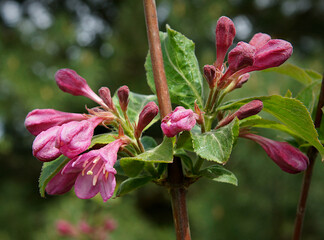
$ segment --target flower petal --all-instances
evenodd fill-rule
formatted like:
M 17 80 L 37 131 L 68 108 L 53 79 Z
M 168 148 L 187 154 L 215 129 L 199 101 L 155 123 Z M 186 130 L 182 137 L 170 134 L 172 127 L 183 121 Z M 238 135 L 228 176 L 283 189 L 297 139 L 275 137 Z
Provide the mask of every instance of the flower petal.
M 103 179 L 99 179 L 99 190 L 102 197 L 104 201 L 105 202 L 112 197 L 113 194 L 116 186 L 116 180 L 114 174 L 110 173 L 109 172 L 108 178 L 106 181 L 105 176 L 102 175 L 99 177 Z

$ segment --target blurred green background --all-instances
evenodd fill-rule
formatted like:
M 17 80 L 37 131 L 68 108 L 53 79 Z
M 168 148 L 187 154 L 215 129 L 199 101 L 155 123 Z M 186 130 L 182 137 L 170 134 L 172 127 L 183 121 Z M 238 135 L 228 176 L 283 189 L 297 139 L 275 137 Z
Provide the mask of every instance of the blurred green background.
M 24 119 L 28 112 L 36 108 L 50 108 L 70 112 L 84 112 L 84 106 L 95 106 L 91 101 L 82 97 L 75 97 L 62 92 L 57 88 L 53 76 L 59 68 L 72 68 L 85 78 L 94 91 L 105 85 L 113 92 L 121 85 L 127 84 L 132 91 L 144 94 L 150 93 L 145 77 L 144 62 L 148 49 L 142 1 L 126 0 L 38 0 L 1 0 L 0 5 L 0 214 L 0 240 L 15 239 L 61 239 L 55 228 L 55 222 L 59 219 L 65 219 L 76 225 L 80 219 L 85 219 L 94 226 L 99 226 L 106 217 L 115 219 L 119 227 L 110 234 L 110 239 L 148 240 L 153 239 L 175 239 L 169 200 L 166 190 L 151 184 L 122 198 L 110 200 L 103 204 L 100 197 L 89 200 L 79 200 L 72 192 L 63 196 L 52 196 L 42 199 L 38 192 L 38 180 L 41 164 L 31 155 L 32 136 L 24 128 Z M 188 194 L 188 205 L 193 239 L 250 239 L 274 239 L 279 240 L 290 239 L 303 174 L 290 175 L 281 171 L 255 143 L 240 139 L 226 167 L 238 176 L 239 187 L 201 180 L 190 188 Z M 181 32 L 196 43 L 196 53 L 201 66 L 212 63 L 215 59 L 214 29 L 218 18 L 224 14 L 233 19 L 237 29 L 236 41 L 248 40 L 259 31 L 265 32 L 274 37 L 289 40 L 294 45 L 294 53 L 289 62 L 323 73 L 324 1 L 306 0 L 220 0 L 216 1 L 198 0 L 158 0 L 157 5 L 161 31 L 167 23 L 174 29 Z M 303 240 L 324 240 L 324 217 L 323 164 L 317 160 L 314 173 L 304 227 Z M 229 97 L 257 96 L 263 94 L 283 94 L 290 88 L 294 96 L 302 86 L 290 78 L 273 73 L 254 73 L 248 84 Z M 282 140 L 285 136 L 278 132 L 263 131 L 263 135 Z M 150 132 L 157 138 L 161 135 L 157 124 L 155 130 Z

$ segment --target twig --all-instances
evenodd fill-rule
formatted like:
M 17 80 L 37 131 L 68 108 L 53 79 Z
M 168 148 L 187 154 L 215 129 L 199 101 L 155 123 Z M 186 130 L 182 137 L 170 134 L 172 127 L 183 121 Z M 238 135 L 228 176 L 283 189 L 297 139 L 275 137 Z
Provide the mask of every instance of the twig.
M 144 7 L 147 30 L 153 73 L 159 106 L 161 118 L 165 117 L 172 109 L 168 88 L 163 63 L 163 57 L 161 49 L 161 44 L 159 36 L 159 32 L 157 15 L 155 1 L 153 0 L 144 0 Z M 168 176 L 167 180 L 170 191 L 173 213 L 175 227 L 177 240 L 191 240 L 190 231 L 186 203 L 186 191 L 182 167 L 181 160 L 175 156 L 172 164 L 168 164 Z
M 307 155 L 309 159 L 310 163 L 310 164 L 305 172 L 303 180 L 301 192 L 295 220 L 295 223 L 293 236 L 293 240 L 297 240 L 301 239 L 301 236 L 303 223 L 306 207 L 307 199 L 311 182 L 312 174 L 314 165 L 318 152 L 315 147 L 310 147 L 308 150 Z M 315 128 L 320 128 L 322 117 L 323 114 L 321 109 L 324 105 L 324 75 L 323 77 L 321 86 L 321 90 L 317 107 L 316 115 L 314 125 L 315 123 Z

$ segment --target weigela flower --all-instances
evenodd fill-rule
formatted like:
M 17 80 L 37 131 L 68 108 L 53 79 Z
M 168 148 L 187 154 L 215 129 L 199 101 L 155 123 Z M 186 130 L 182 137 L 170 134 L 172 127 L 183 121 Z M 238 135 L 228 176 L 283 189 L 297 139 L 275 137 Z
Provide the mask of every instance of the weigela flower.
M 142 132 L 147 125 L 151 122 L 158 113 L 159 111 L 159 109 L 155 102 L 149 102 L 149 103 L 145 105 L 141 112 L 139 116 L 139 119 L 135 129 L 135 137 L 138 138 L 141 136 Z
M 309 162 L 309 160 L 306 155 L 305 155 L 296 148 L 292 146 L 286 142 L 281 142 L 275 141 L 258 135 L 247 133 L 240 136 L 254 141 L 260 145 L 266 152 L 269 157 L 284 171 L 288 173 L 292 173 L 293 174 L 298 173 L 307 169 Z
M 73 70 L 69 69 L 61 69 L 56 72 L 55 77 L 56 82 L 59 88 L 63 91 L 71 94 L 75 96 L 84 96 L 92 100 L 105 107 L 107 107 L 105 103 L 103 101 L 98 95 L 94 93 L 87 83 L 86 80 L 79 75 Z
M 117 159 L 117 154 L 121 146 L 128 144 L 127 139 L 119 139 L 97 150 L 92 150 L 74 158 L 56 175 L 49 182 L 46 187 L 46 192 L 51 195 L 56 194 L 62 194 L 67 192 L 74 186 L 77 197 L 83 199 L 88 199 L 93 197 L 97 194 L 100 193 L 105 202 L 112 196 L 116 185 L 115 175 L 116 171 L 113 167 Z
M 173 137 L 179 133 L 183 131 L 189 131 L 195 126 L 196 122 L 196 115 L 193 111 L 189 109 L 185 109 L 184 107 L 180 106 L 179 106 L 175 108 L 175 110 L 170 113 L 165 117 L 162 120 L 161 127 L 164 134 L 168 137 Z
M 263 109 L 263 105 L 262 101 L 258 100 L 254 100 L 246 104 L 241 107 L 235 112 L 232 114 L 228 116 L 219 122 L 216 128 L 217 129 L 228 124 L 236 117 L 240 120 L 257 114 Z
M 123 112 L 126 112 L 129 100 L 129 88 L 127 86 L 123 86 L 118 89 L 117 94 L 119 99 L 119 103 L 121 108 Z
M 60 126 L 65 123 L 72 121 L 79 121 L 87 119 L 86 115 L 80 114 L 63 112 L 52 109 L 35 109 L 28 114 L 25 120 L 25 126 L 29 132 L 35 136 L 48 129 L 55 126 Z

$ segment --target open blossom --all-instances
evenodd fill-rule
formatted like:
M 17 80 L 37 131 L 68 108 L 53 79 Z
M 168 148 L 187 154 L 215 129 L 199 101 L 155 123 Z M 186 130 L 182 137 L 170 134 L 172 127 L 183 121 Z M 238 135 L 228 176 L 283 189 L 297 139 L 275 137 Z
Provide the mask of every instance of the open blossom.
M 242 135 L 242 137 L 253 140 L 261 146 L 266 152 L 269 157 L 284 171 L 288 173 L 292 173 L 293 174 L 298 173 L 307 169 L 309 162 L 309 160 L 306 155 L 305 155 L 296 148 L 285 142 L 280 142 L 269 139 L 258 135 L 248 133 Z
M 87 117 L 86 116 L 82 114 L 72 113 L 63 112 L 52 109 L 36 109 L 32 111 L 26 116 L 25 122 L 25 126 L 29 132 L 35 136 L 48 129 L 55 126 L 60 126 L 64 124 L 65 123 L 72 121 L 79 121 L 87 119 Z
M 69 191 L 74 186 L 77 197 L 83 199 L 89 199 L 100 193 L 104 201 L 107 201 L 113 194 L 116 184 L 115 175 L 116 171 L 113 167 L 117 159 L 117 154 L 120 147 L 127 143 L 127 141 L 123 139 L 119 139 L 97 150 L 92 150 L 72 159 L 59 173 L 50 180 L 46 187 L 46 192 L 51 195 L 56 194 L 63 194 Z
M 179 106 L 175 108 L 175 110 L 170 113 L 165 117 L 162 120 L 161 127 L 164 134 L 168 137 L 172 137 L 183 131 L 189 131 L 195 126 L 196 122 L 196 115 L 193 111 L 189 109 L 185 109 L 184 107 L 180 106 Z

